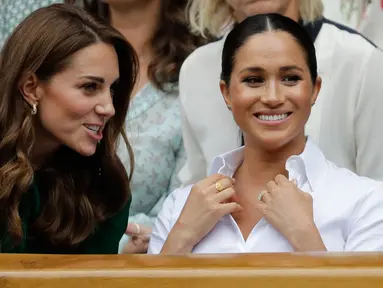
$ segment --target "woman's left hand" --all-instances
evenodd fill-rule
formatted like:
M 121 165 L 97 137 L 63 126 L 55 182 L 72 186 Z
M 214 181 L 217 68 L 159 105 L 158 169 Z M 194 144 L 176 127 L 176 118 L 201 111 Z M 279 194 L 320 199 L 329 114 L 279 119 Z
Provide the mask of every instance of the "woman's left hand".
M 129 223 L 125 233 L 126 234 L 130 237 L 128 242 L 123 249 L 122 253 L 126 254 L 130 254 L 147 253 L 150 236 L 152 232 L 152 228 L 147 226 L 135 223 Z
M 318 230 L 314 222 L 313 209 L 313 200 L 311 195 L 302 191 L 297 187 L 295 182 L 288 180 L 284 175 L 278 175 L 275 180 L 267 183 L 266 190 L 261 193 L 259 199 L 261 202 L 259 207 L 265 219 L 289 241 L 295 251 L 299 251 L 326 250 Z

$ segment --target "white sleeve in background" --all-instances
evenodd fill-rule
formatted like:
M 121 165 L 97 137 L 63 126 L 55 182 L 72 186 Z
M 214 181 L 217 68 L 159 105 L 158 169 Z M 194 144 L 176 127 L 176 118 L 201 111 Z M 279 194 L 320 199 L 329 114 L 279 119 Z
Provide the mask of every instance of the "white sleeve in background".
M 196 135 L 195 136 L 192 128 L 191 128 L 183 107 L 181 100 L 181 105 L 180 109 L 184 147 L 186 156 L 186 160 L 184 165 L 178 174 L 178 178 L 180 182 L 182 187 L 195 183 L 206 177 L 206 172 L 207 168 L 205 159 L 202 151 L 197 140 Z M 179 94 L 183 93 L 181 89 Z M 189 97 L 185 95 L 182 97 Z M 181 76 L 180 78 L 180 84 L 181 82 Z M 188 95 L 191 97 L 194 95 Z
M 355 134 L 356 156 L 355 165 L 356 163 L 356 173 L 359 175 L 382 181 L 383 181 L 383 114 L 382 110 L 383 104 L 383 53 L 380 49 L 375 49 L 367 63 L 363 71 L 361 71 L 362 83 L 359 93 L 359 97 L 356 107 L 354 123 Z
M 148 250 L 148 254 L 159 254 L 169 234 L 181 213 L 184 206 L 187 200 L 192 187 L 192 184 L 184 188 L 177 189 L 167 197 L 158 216 L 154 223 L 152 233 L 149 244 Z
M 361 200 L 353 214 L 352 222 L 349 228 L 349 234 L 344 251 L 362 251 L 366 252 L 371 251 L 383 251 L 383 185 L 381 184 L 364 197 Z
M 175 194 L 176 190 L 168 196 L 163 205 L 161 210 L 156 219 L 154 223 L 152 233 L 149 244 L 147 254 L 158 254 L 160 253 L 165 242 L 171 230 L 172 226 L 171 220 L 174 209 L 175 199 Z

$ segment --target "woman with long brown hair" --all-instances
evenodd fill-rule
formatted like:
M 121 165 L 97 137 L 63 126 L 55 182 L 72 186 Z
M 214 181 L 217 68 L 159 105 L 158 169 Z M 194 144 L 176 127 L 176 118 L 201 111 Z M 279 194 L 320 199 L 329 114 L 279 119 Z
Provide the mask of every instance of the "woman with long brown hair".
M 134 51 L 121 34 L 114 29 L 95 20 L 81 9 L 70 5 L 58 4 L 36 10 L 18 26 L 5 44 L 0 57 L 0 226 L 1 253 L 84 253 L 101 254 L 118 253 L 118 243 L 126 228 L 131 198 L 129 184 L 129 177 L 116 154 L 117 139 L 121 134 L 129 151 L 129 145 L 123 127 L 129 104 L 129 95 L 134 87 L 137 63 Z
M 182 137 L 178 95 L 178 77 L 181 65 L 186 57 L 197 47 L 206 42 L 201 38 L 191 34 L 185 17 L 186 0 L 109 0 L 103 1 L 96 0 L 92 1 L 84 1 L 83 6 L 94 15 L 105 20 L 121 32 L 132 45 L 138 55 L 140 67 L 139 78 L 132 94 L 132 102 L 126 120 L 127 132 L 135 154 L 135 167 L 132 182 L 132 201 L 130 223 L 127 230 L 128 235 L 121 241 L 120 250 L 129 253 L 141 253 L 146 252 L 152 225 L 167 195 L 179 186 L 177 174 L 185 161 Z M 130 159 L 125 146 L 120 146 L 118 152 L 125 167 L 129 170 Z

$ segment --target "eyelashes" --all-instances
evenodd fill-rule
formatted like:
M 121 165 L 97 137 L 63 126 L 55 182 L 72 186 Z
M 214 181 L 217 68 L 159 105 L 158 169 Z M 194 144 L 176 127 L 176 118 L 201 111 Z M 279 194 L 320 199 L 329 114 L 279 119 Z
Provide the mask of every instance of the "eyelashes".
M 84 91 L 85 91 L 85 94 L 89 95 L 93 95 L 95 94 L 102 89 L 102 85 L 96 82 L 90 82 L 88 83 L 82 84 L 80 88 Z M 113 97 L 115 93 L 115 85 L 113 84 L 110 88 L 110 93 L 111 97 Z
M 251 87 L 259 87 L 263 85 L 266 81 L 264 78 L 257 76 L 252 76 L 250 77 L 246 77 L 241 81 Z M 280 81 L 284 84 L 288 86 L 293 86 L 297 84 L 298 84 L 298 82 L 302 80 L 302 77 L 301 77 L 297 75 L 288 75 L 283 77 L 282 77 Z

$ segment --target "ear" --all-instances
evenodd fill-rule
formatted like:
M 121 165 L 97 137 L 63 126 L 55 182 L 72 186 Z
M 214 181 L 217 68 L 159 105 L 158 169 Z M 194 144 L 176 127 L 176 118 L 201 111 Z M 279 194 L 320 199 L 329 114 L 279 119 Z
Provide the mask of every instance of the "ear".
M 322 81 L 321 77 L 318 76 L 315 82 L 315 84 L 313 88 L 313 92 L 311 102 L 312 105 L 314 105 L 317 99 L 319 93 L 321 89 Z
M 229 92 L 229 87 L 224 80 L 221 80 L 220 83 L 220 87 L 221 93 L 227 106 L 227 107 L 231 107 L 231 98 Z
M 25 101 L 31 106 L 35 105 L 39 102 L 40 98 L 39 92 L 38 94 L 38 89 L 39 81 L 37 77 L 34 73 L 28 73 L 22 80 L 22 81 L 19 86 L 20 93 L 21 93 Z

